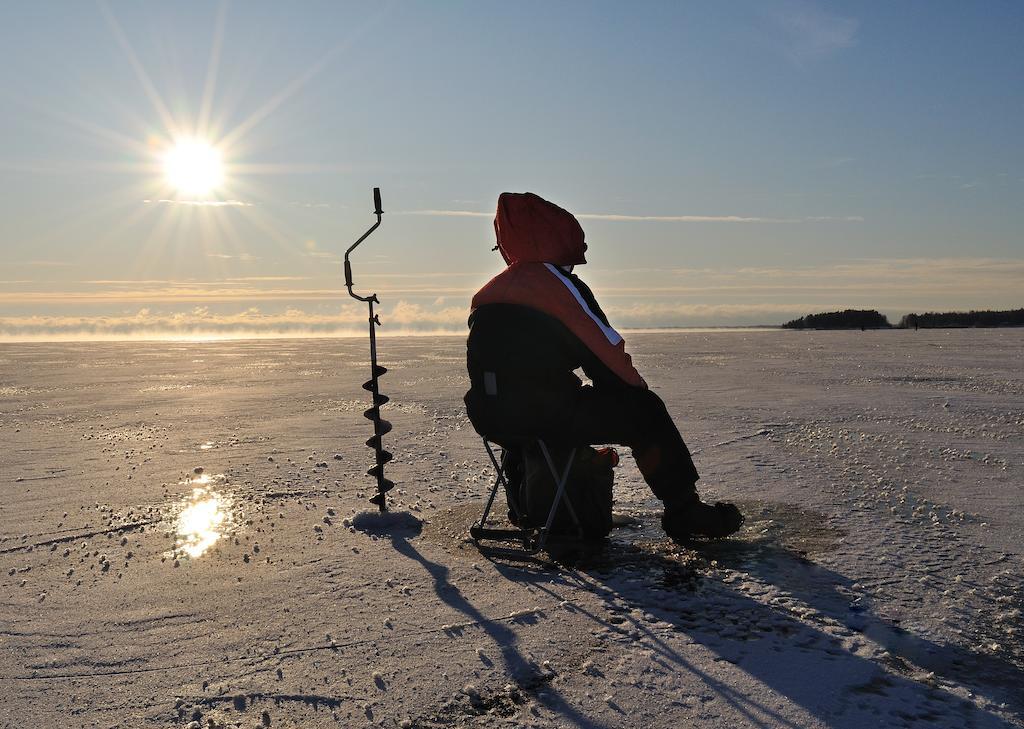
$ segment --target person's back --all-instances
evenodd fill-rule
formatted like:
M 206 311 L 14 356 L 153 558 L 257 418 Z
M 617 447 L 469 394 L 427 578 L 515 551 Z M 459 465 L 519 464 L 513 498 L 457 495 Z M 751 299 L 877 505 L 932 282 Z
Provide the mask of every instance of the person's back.
M 550 436 L 543 424 L 552 421 L 559 412 L 569 407 L 582 383 L 572 372 L 583 364 L 577 339 L 567 333 L 565 326 L 549 315 L 522 305 L 497 303 L 482 306 L 474 310 L 470 322 L 470 332 L 467 344 L 467 364 L 472 387 L 466 396 L 467 413 L 478 431 L 494 435 L 523 433 Z
M 503 435 L 553 438 L 571 444 L 620 443 L 631 447 L 640 470 L 656 495 L 667 504 L 662 524 L 673 538 L 682 539 L 692 535 L 721 536 L 737 530 L 743 519 L 734 506 L 727 504 L 706 505 L 700 502 L 693 486 L 698 477 L 688 451 L 660 398 L 651 392 L 626 353 L 622 337 L 612 328 L 589 288 L 570 271 L 574 265 L 586 263 L 583 229 L 569 212 L 531 193 L 503 193 L 499 198 L 495 226 L 498 247 L 508 266 L 473 297 L 466 361 L 472 385 L 465 398 L 469 418 L 480 435 L 499 440 Z M 581 367 L 594 384 L 586 387 L 573 372 Z

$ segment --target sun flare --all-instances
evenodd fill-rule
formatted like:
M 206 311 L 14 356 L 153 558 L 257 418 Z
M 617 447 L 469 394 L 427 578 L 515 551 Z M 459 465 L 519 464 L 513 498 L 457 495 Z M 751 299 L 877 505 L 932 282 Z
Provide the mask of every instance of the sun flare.
M 216 190 L 224 183 L 224 170 L 221 155 L 218 149 L 211 144 L 200 139 L 188 138 L 179 140 L 168 149 L 163 158 L 163 168 L 166 181 L 179 193 L 191 197 L 206 197 Z

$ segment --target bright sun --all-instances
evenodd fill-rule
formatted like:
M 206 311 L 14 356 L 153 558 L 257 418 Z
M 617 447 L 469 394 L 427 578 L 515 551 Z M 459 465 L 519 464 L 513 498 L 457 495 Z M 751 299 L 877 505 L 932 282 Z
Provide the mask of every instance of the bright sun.
M 191 138 L 179 140 L 169 148 L 163 158 L 164 175 L 168 183 L 181 194 L 200 197 L 208 195 L 221 186 L 224 180 L 224 171 L 220 153 L 213 145 L 198 139 Z

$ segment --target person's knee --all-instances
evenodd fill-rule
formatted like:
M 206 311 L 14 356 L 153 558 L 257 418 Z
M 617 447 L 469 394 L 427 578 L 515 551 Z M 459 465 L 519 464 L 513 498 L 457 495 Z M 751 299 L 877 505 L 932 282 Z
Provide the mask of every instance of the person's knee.
M 627 422 L 630 432 L 643 439 L 652 432 L 658 430 L 668 416 L 667 411 L 661 398 L 651 391 L 639 388 L 631 392 L 622 404 L 621 415 Z
M 634 397 L 635 406 L 633 409 L 638 418 L 646 422 L 656 421 L 668 416 L 667 409 L 663 401 L 657 394 L 650 390 L 646 389 L 638 389 L 637 393 Z

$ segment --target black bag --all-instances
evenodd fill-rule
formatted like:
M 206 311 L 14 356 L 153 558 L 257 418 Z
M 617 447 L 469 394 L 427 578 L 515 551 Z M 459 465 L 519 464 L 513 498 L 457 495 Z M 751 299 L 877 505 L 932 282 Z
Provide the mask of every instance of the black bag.
M 589 446 L 579 446 L 576 450 L 566 487 L 566 492 L 578 519 L 585 539 L 600 539 L 606 537 L 612 529 L 612 506 L 613 468 L 618 462 L 617 452 L 609 448 L 595 449 Z M 524 528 L 539 528 L 544 526 L 556 494 L 557 485 L 542 451 L 536 445 L 522 450 L 520 456 L 509 452 L 506 469 L 512 493 L 507 494 L 510 522 Z M 575 526 L 563 500 L 556 512 L 552 527 L 552 533 L 575 534 Z M 563 472 L 570 450 L 548 449 L 557 471 Z

